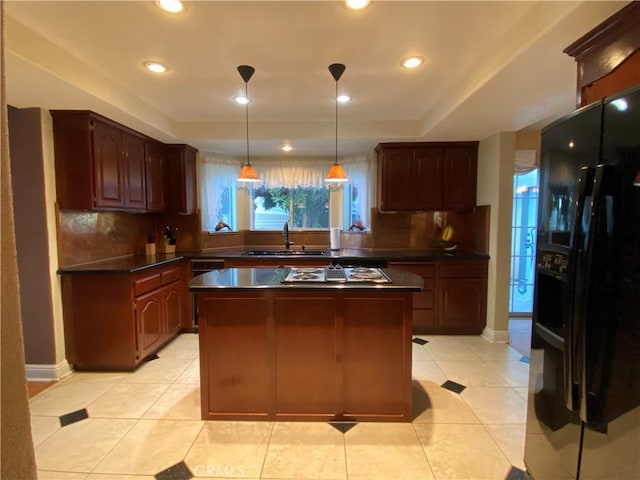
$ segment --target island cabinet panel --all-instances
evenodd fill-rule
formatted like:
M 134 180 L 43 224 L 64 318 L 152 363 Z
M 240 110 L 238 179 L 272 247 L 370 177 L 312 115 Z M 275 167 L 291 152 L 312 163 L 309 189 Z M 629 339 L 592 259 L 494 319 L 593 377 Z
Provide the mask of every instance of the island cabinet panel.
M 275 339 L 275 390 L 277 415 L 284 417 L 289 414 L 316 414 L 331 415 L 336 409 L 336 382 L 337 376 L 336 361 L 337 357 L 335 336 L 337 317 L 337 300 L 332 298 L 298 297 L 275 298 L 274 305 Z
M 202 418 L 221 417 L 266 417 L 272 409 L 273 398 L 269 386 L 271 381 L 270 360 L 272 353 L 271 339 L 269 333 L 269 301 L 261 296 L 249 295 L 230 296 L 224 295 L 218 298 L 200 298 L 198 306 L 199 325 L 200 363 L 201 372 L 207 372 L 207 381 L 201 382 Z
M 477 166 L 477 154 L 478 142 L 418 142 L 412 143 L 380 143 L 376 148 L 378 167 L 378 208 L 382 211 L 426 211 L 453 210 L 462 211 L 474 209 L 476 200 Z
M 336 288 L 328 291 L 268 289 L 229 291 L 221 288 L 197 292 L 200 344 L 202 419 L 316 420 L 321 421 L 411 421 L 411 293 L 406 291 L 347 292 Z
M 369 415 L 401 416 L 405 413 L 411 411 L 411 388 L 404 379 L 411 376 L 411 347 L 406 338 L 411 336 L 410 328 L 404 329 L 397 326 L 404 325 L 405 305 L 404 299 L 372 298 L 345 298 L 343 302 L 344 322 L 343 348 L 344 368 L 344 415 L 364 418 Z
M 188 268 L 187 262 L 179 262 L 169 265 L 156 267 L 137 273 L 85 273 L 63 274 L 61 278 L 65 340 L 67 359 L 77 370 L 132 370 L 146 358 L 156 352 L 182 329 L 186 316 Z

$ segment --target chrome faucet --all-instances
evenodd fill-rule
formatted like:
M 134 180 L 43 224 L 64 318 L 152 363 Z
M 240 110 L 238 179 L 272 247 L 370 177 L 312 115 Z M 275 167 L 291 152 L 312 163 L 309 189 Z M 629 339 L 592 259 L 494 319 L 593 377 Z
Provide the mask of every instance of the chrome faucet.
M 285 222 L 283 228 L 283 233 L 282 233 L 285 238 L 285 249 L 289 250 L 290 246 L 296 244 L 293 242 L 289 241 L 289 229 L 288 222 Z

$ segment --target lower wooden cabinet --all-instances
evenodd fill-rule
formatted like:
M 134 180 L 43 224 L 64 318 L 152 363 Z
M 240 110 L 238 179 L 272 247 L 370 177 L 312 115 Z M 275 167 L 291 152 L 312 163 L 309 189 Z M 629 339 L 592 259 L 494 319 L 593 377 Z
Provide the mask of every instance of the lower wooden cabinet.
M 66 352 L 69 363 L 79 370 L 132 370 L 146 358 L 156 352 L 177 334 L 188 321 L 187 315 L 189 268 L 187 262 L 177 262 L 134 273 L 86 273 L 62 274 L 61 279 Z
M 413 294 L 413 334 L 481 334 L 486 322 L 487 272 L 488 260 L 483 259 L 473 260 L 458 260 L 430 262 L 389 262 L 388 267 L 407 270 L 422 277 L 424 282 L 423 292 Z
M 199 320 L 201 419 L 353 421 L 411 421 L 412 413 L 411 372 L 411 293 L 401 291 L 371 292 L 336 288 L 322 291 L 256 289 L 251 290 L 214 289 L 197 293 Z

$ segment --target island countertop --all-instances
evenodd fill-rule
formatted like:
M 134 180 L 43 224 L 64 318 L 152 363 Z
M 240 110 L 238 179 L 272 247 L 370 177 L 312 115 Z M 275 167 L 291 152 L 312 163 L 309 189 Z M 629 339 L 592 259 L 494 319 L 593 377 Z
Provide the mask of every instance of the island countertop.
M 196 276 L 189 282 L 189 290 L 194 293 L 220 289 L 243 290 L 267 289 L 290 290 L 338 290 L 347 289 L 380 291 L 384 290 L 421 291 L 423 287 L 423 279 L 419 276 L 407 271 L 389 268 L 381 269 L 390 279 L 392 283 L 354 282 L 316 282 L 282 283 L 290 269 L 287 268 L 226 268 L 228 269 L 215 270 Z

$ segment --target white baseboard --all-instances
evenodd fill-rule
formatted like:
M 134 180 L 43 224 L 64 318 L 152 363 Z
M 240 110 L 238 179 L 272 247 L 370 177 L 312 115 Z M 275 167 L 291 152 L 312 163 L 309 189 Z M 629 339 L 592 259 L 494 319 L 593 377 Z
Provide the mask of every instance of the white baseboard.
M 482 337 L 492 343 L 509 343 L 509 330 L 494 330 L 489 327 L 485 327 L 482 333 Z
M 67 360 L 63 360 L 57 364 L 25 364 L 26 375 L 27 381 L 50 381 L 59 380 L 67 376 L 73 372 Z

